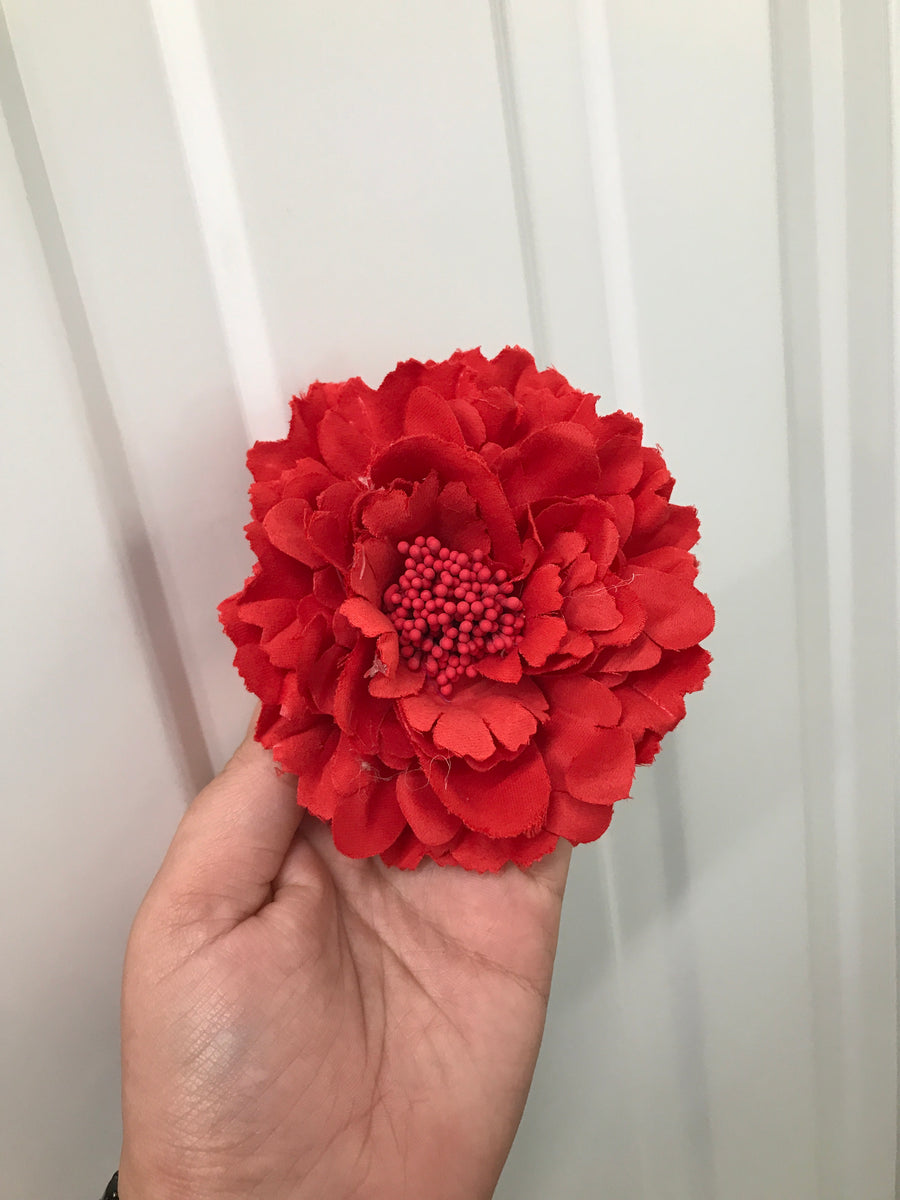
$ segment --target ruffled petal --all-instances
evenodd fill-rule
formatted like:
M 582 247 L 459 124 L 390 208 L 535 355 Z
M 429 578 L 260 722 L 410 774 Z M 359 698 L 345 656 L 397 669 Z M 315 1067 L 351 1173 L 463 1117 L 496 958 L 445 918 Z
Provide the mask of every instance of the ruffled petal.
M 663 652 L 658 644 L 647 635 L 642 633 L 626 646 L 616 648 L 606 651 L 597 661 L 597 667 L 605 672 L 615 673 L 625 671 L 632 672 L 645 671 L 654 666 L 660 661 Z
M 547 829 L 564 838 L 574 845 L 595 840 L 604 834 L 612 821 L 613 805 L 587 804 L 562 791 L 552 791 L 550 799 L 546 823 Z
M 372 448 L 370 440 L 359 427 L 333 410 L 325 413 L 318 427 L 318 441 L 323 460 L 336 476 L 343 479 L 357 480 L 367 474 Z
M 556 719 L 586 721 L 595 726 L 611 727 L 618 723 L 621 713 L 621 704 L 615 693 L 605 684 L 584 674 L 549 676 L 541 680 L 540 686 L 546 697 L 549 708 Z
M 279 550 L 309 567 L 321 567 L 328 561 L 319 549 L 315 546 L 308 533 L 308 527 L 313 514 L 308 501 L 288 497 L 269 509 L 262 524 L 270 543 Z
M 558 566 L 551 562 L 534 570 L 529 577 L 523 590 L 522 597 L 525 612 L 528 617 L 556 613 L 562 608 L 561 579 Z
M 368 600 L 376 606 L 380 605 L 386 586 L 395 580 L 399 572 L 402 560 L 395 547 L 382 540 L 374 538 L 362 538 L 355 543 L 353 560 L 348 576 L 350 588 L 357 594 Z
M 238 647 L 233 661 L 249 690 L 260 698 L 264 703 L 275 704 L 280 698 L 283 674 L 273 666 L 265 652 L 259 645 L 249 642 Z
M 406 826 L 406 819 L 397 802 L 394 780 L 377 780 L 368 793 L 361 791 L 341 799 L 335 809 L 331 827 L 335 845 L 340 852 L 351 858 L 365 858 L 380 854 L 394 843 Z
M 630 589 L 640 602 L 646 614 L 645 631 L 663 648 L 677 650 L 694 646 L 710 634 L 714 626 L 714 610 L 708 598 L 678 576 L 645 567 L 634 567 Z
M 335 749 L 338 738 L 338 732 L 330 721 L 321 718 L 308 728 L 275 741 L 260 739 L 271 747 L 274 760 L 285 771 L 298 776 L 298 800 L 309 789 L 311 780 L 318 780 Z
M 419 840 L 427 846 L 442 845 L 452 840 L 461 829 L 461 821 L 440 802 L 430 786 L 422 770 L 405 771 L 397 776 L 397 800 L 412 831 Z
M 404 425 L 404 432 L 407 436 L 422 435 L 435 436 L 465 448 L 466 441 L 459 423 L 448 401 L 429 387 L 421 386 L 411 391 L 407 404 Z
M 421 671 L 415 672 L 408 669 L 401 659 L 394 673 L 382 673 L 376 670 L 369 684 L 369 692 L 374 697 L 393 700 L 413 696 L 422 692 L 425 682 L 425 677 Z
M 629 677 L 628 681 L 613 689 L 622 706 L 622 724 L 637 741 L 648 729 L 661 735 L 671 731 L 685 715 L 684 694 L 700 690 L 709 672 L 710 654 L 701 647 L 693 647 L 682 652 L 666 652 L 657 666 Z
M 602 584 L 594 586 L 579 588 L 567 597 L 563 610 L 566 620 L 570 626 L 585 630 L 607 631 L 615 628 L 623 622 L 623 616 L 619 611 L 614 598 Z
M 396 673 L 399 661 L 399 643 L 396 630 L 388 617 L 367 600 L 361 597 L 353 597 L 344 602 L 339 611 L 368 638 L 376 639 L 377 653 L 376 665 L 371 669 L 380 671 L 390 677 Z
M 483 761 L 491 757 L 495 750 L 495 744 L 487 725 L 478 713 L 458 705 L 449 707 L 440 716 L 434 725 L 433 734 L 434 743 L 438 750 L 445 750 L 453 756 L 472 758 L 477 761 Z
M 512 863 L 522 869 L 526 869 L 554 850 L 559 838 L 551 831 L 545 829 L 532 836 L 522 835 L 516 837 L 499 839 L 491 838 L 469 831 L 456 841 L 450 849 L 450 858 L 459 866 L 481 873 L 500 871 L 507 863 Z
M 696 509 L 689 506 L 669 505 L 668 516 L 655 532 L 640 539 L 635 549 L 646 551 L 670 545 L 689 550 L 699 539 L 699 521 Z
M 498 764 L 487 771 L 477 771 L 462 761 L 454 761 L 450 771 L 438 760 L 422 764 L 431 786 L 440 801 L 470 829 L 494 837 L 510 837 L 528 831 L 532 832 L 541 828 L 549 800 L 550 782 L 542 757 L 532 745 L 514 760 Z
M 565 791 L 585 803 L 611 804 L 629 795 L 635 768 L 634 742 L 628 731 L 620 727 L 610 728 L 593 727 L 589 722 L 554 720 L 541 736 L 540 742 L 554 790 Z
M 597 450 L 597 457 L 600 473 L 600 480 L 595 494 L 603 495 L 627 493 L 637 484 L 641 476 L 643 466 L 640 442 L 630 435 L 616 435 Z
M 405 437 L 377 457 L 372 465 L 372 481 L 377 486 L 384 486 L 396 478 L 423 479 L 433 471 L 439 472 L 445 482 L 458 479 L 465 483 L 478 505 L 491 537 L 493 558 L 496 562 L 515 572 L 521 563 L 521 546 L 508 501 L 496 477 L 485 465 L 481 456 L 462 447 L 427 436 Z
M 518 695 L 493 693 L 483 696 L 478 705 L 478 715 L 487 726 L 497 743 L 510 750 L 516 751 L 525 746 L 538 728 L 538 718 L 535 713 L 521 703 Z
M 516 508 L 550 497 L 576 497 L 599 494 L 600 474 L 593 439 L 583 427 L 569 422 L 559 422 L 537 430 L 500 457 L 497 468 L 510 502 Z
M 385 865 L 405 870 L 413 870 L 419 866 L 424 859 L 437 853 L 436 849 L 425 845 L 417 839 L 410 828 L 405 828 L 396 841 L 381 854 L 381 858 Z
M 479 661 L 475 665 L 479 674 L 486 678 L 502 683 L 517 683 L 522 677 L 522 661 L 519 652 L 515 649 L 504 655 L 492 655 Z
M 664 546 L 630 558 L 631 567 L 647 567 L 679 578 L 687 584 L 692 584 L 697 576 L 698 566 L 696 558 L 687 550 L 672 546 Z
M 551 616 L 538 616 L 527 620 L 522 640 L 518 647 L 519 653 L 532 668 L 542 667 L 550 656 L 557 651 L 568 630 L 566 622 L 563 618 Z

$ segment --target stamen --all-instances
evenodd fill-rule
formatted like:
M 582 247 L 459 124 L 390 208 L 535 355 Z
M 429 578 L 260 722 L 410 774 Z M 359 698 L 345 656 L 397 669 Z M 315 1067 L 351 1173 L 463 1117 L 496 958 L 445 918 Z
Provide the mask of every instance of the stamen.
M 396 547 L 404 559 L 404 571 L 397 583 L 390 585 L 384 595 L 385 608 L 398 633 L 401 655 L 410 670 L 423 670 L 444 697 L 452 696 L 456 683 L 479 676 L 474 664 L 492 653 L 503 657 L 521 642 L 525 621 L 521 600 L 517 596 L 505 570 L 492 568 L 479 549 L 470 554 L 444 547 L 438 538 L 419 536 L 411 543 L 402 540 Z

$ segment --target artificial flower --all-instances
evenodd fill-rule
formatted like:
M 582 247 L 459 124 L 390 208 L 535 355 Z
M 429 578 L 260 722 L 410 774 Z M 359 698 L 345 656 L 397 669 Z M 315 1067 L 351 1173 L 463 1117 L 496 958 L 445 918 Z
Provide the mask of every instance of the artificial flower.
M 413 869 L 425 858 L 478 871 L 497 870 L 509 861 L 525 868 L 551 851 L 561 836 L 573 843 L 595 840 L 608 828 L 614 805 L 631 791 L 636 765 L 652 762 L 663 738 L 685 715 L 684 695 L 702 687 L 711 657 L 699 644 L 713 629 L 713 607 L 695 585 L 696 509 L 671 503 L 673 479 L 658 448 L 643 444 L 641 422 L 625 412 L 597 415 L 597 397 L 573 388 L 556 369 L 539 370 L 525 349 L 508 348 L 489 361 L 479 350 L 458 351 L 444 362 L 402 362 L 374 389 L 357 377 L 342 383 L 316 383 L 291 402 L 290 430 L 283 440 L 256 443 L 248 454 L 252 519 L 246 532 L 257 561 L 242 590 L 221 603 L 220 615 L 246 686 L 263 702 L 255 733 L 283 770 L 296 775 L 298 802 L 330 826 L 336 848 L 355 859 L 379 855 L 389 865 Z

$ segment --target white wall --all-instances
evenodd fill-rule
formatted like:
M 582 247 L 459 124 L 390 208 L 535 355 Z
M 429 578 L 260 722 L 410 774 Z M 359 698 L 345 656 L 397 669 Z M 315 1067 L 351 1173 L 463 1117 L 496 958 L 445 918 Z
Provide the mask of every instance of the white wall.
M 249 708 L 215 619 L 215 605 L 245 575 L 243 454 L 249 438 L 280 433 L 288 394 L 314 378 L 379 377 L 401 356 L 442 357 L 458 345 L 523 343 L 607 402 L 639 412 L 703 517 L 702 580 L 719 608 L 712 678 L 601 843 L 576 852 L 546 1039 L 525 1121 L 498 1194 L 507 1200 L 881 1200 L 894 1196 L 897 1078 L 894 832 L 897 654 L 892 178 L 897 34 L 888 0 L 457 0 L 452 4 L 350 0 L 3 0 L 0 33 L 0 386 L 3 406 L 4 862 L 0 1198 L 98 1195 L 118 1154 L 116 988 L 128 922 L 186 800 L 234 744 Z

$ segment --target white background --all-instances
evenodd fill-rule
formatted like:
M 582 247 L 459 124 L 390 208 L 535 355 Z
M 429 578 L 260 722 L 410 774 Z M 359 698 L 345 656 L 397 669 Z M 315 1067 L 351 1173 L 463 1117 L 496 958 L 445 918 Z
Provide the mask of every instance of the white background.
M 894 1197 L 897 1103 L 894 796 L 897 674 L 893 248 L 897 35 L 886 0 L 453 0 L 3 0 L 0 35 L 0 393 L 2 397 L 3 707 L 1 1198 L 11 1200 L 99 1195 L 118 1154 L 117 990 L 127 926 L 185 802 L 231 749 L 249 713 L 214 608 L 246 575 L 244 450 L 253 437 L 283 433 L 290 391 L 359 372 L 374 384 L 399 359 L 522 342 L 581 386 L 641 415 L 679 478 L 675 499 L 700 507 L 702 582 L 719 609 L 711 680 L 599 845 L 576 852 L 546 1038 L 526 1117 L 498 1193 L 505 1200 L 882 1200 Z

